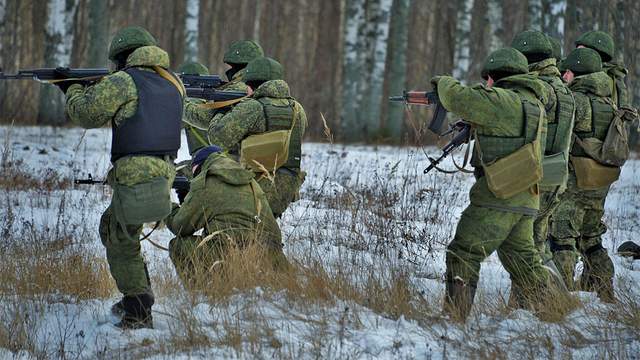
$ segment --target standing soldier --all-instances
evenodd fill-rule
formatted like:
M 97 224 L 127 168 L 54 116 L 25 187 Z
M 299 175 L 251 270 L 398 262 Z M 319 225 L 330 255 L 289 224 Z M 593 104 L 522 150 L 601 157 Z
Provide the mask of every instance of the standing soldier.
M 562 195 L 560 204 L 553 216 L 551 234 L 551 249 L 554 261 L 561 272 L 568 287 L 574 288 L 574 271 L 577 260 L 576 246 L 583 258 L 584 268 L 580 283 L 580 289 L 588 291 L 596 291 L 603 301 L 614 301 L 613 283 L 614 267 L 606 249 L 602 247 L 602 236 L 606 231 L 606 225 L 602 222 L 605 200 L 611 184 L 619 177 L 620 167 L 606 164 L 607 159 L 602 159 L 593 152 L 590 144 L 600 143 L 599 149 L 603 149 L 602 143 L 607 136 L 611 124 L 620 115 L 611 98 L 612 94 L 611 79 L 603 70 L 601 59 L 596 51 L 586 48 L 575 49 L 562 63 L 567 69 L 564 78 L 573 92 L 576 103 L 576 117 L 574 131 L 575 141 L 571 149 L 571 164 L 567 191 Z
M 534 222 L 534 242 L 544 263 L 548 266 L 555 268 L 552 258 L 548 248 L 549 221 L 552 214 L 559 204 L 559 195 L 565 191 L 568 177 L 569 150 L 574 122 L 575 110 L 575 105 L 572 93 L 562 80 L 553 55 L 553 48 L 546 35 L 539 31 L 530 30 L 519 33 L 512 41 L 512 46 L 524 54 L 529 64 L 529 71 L 535 73 L 546 85 L 549 95 L 548 101 L 545 105 L 547 117 L 547 134 L 545 150 L 545 156 L 543 160 L 543 173 L 544 177 L 540 185 L 540 210 Z
M 197 150 L 208 145 L 206 129 L 208 127 L 200 124 L 191 123 L 185 115 L 183 118 L 183 124 L 188 146 L 189 153 L 192 157 Z M 209 75 L 209 71 L 206 66 L 198 62 L 187 62 L 178 67 L 178 73 L 190 75 Z M 194 98 L 187 98 L 185 102 L 185 107 L 188 104 L 200 105 L 205 103 L 205 100 Z
M 153 327 L 151 308 L 154 302 L 147 268 L 141 253 L 140 239 L 143 223 L 159 221 L 166 217 L 171 210 L 171 184 L 175 175 L 173 161 L 180 146 L 180 134 L 184 89 L 180 81 L 169 70 L 169 56 L 165 51 L 156 46 L 156 41 L 150 33 L 139 27 L 128 27 L 121 30 L 114 36 L 109 49 L 109 59 L 116 64 L 116 72 L 103 78 L 93 85 L 76 84 L 70 85 L 61 82 L 60 86 L 67 96 L 66 110 L 72 122 L 85 128 L 98 128 L 109 122 L 112 128 L 111 167 L 107 181 L 113 189 L 113 197 L 110 205 L 101 217 L 100 234 L 112 275 L 123 298 L 113 306 L 112 311 L 122 314 L 122 320 L 116 326 L 123 328 Z
M 264 247 L 264 255 L 268 257 L 267 262 L 278 268 L 286 267 L 287 262 L 282 250 L 281 233 L 264 194 L 254 179 L 254 173 L 244 168 L 235 161 L 220 153 L 221 149 L 216 146 L 208 146 L 198 151 L 192 161 L 195 177 L 191 182 L 191 190 L 180 207 L 175 203 L 172 213 L 165 221 L 168 228 L 177 236 L 170 243 L 170 257 L 185 285 L 203 286 L 211 280 L 209 270 L 218 261 L 224 260 L 226 251 L 231 247 L 245 248 L 254 242 Z M 203 234 L 198 236 L 193 234 L 202 230 Z
M 613 81 L 613 85 L 611 97 L 618 108 L 625 106 L 630 106 L 630 101 L 628 89 L 625 83 L 625 78 L 629 71 L 623 65 L 617 63 L 613 60 L 615 55 L 615 45 L 613 39 L 608 33 L 601 31 L 589 31 L 580 36 L 575 43 L 577 48 L 585 47 L 595 50 L 600 56 L 602 64 L 603 70 Z
M 249 93 L 251 89 L 244 83 L 243 78 L 247 64 L 253 60 L 264 55 L 263 50 L 259 44 L 251 40 L 241 40 L 231 44 L 225 53 L 223 60 L 230 68 L 225 72 L 229 82 L 216 89 L 223 91 L 237 91 Z M 231 109 L 233 105 L 226 106 L 222 108 L 217 108 L 192 102 L 185 103 L 184 117 L 186 122 L 207 129 L 216 114 L 222 114 L 227 112 Z
M 266 194 L 274 215 L 279 218 L 291 202 L 297 200 L 300 188 L 304 180 L 305 173 L 300 169 L 301 155 L 301 143 L 307 123 L 306 115 L 304 109 L 290 94 L 289 85 L 283 80 L 283 70 L 281 64 L 271 58 L 263 57 L 255 60 L 247 65 L 243 80 L 253 92 L 251 96 L 238 104 L 229 113 L 216 115 L 209 128 L 208 138 L 211 143 L 220 145 L 234 155 L 238 156 L 243 164 L 252 168 L 261 174 L 258 182 Z M 267 144 L 268 149 L 261 151 L 260 157 L 271 160 L 261 160 L 259 167 L 255 158 L 241 156 L 249 151 L 248 147 L 260 143 Z M 278 150 L 285 147 L 287 155 Z M 265 135 L 272 138 L 256 137 L 259 135 Z M 284 133 L 285 137 L 278 137 Z
M 459 320 L 465 320 L 472 306 L 478 281 L 481 262 L 496 250 L 503 265 L 510 274 L 514 288 L 521 289 L 515 297 L 522 306 L 539 290 L 546 285 L 548 277 L 532 239 L 533 221 L 539 208 L 538 182 L 541 177 L 541 162 L 545 114 L 541 100 L 546 103 L 548 95 L 545 85 L 533 75 L 528 74 L 527 59 L 518 51 L 512 48 L 505 48 L 493 52 L 486 60 L 481 74 L 487 81 L 487 85 L 465 86 L 453 78 L 446 76 L 433 78 L 440 100 L 445 108 L 466 120 L 474 128 L 476 145 L 472 160 L 476 181 L 470 191 L 470 204 L 464 211 L 458 224 L 455 237 L 448 247 L 446 257 L 446 282 L 445 311 Z M 510 178 L 498 179 L 495 164 L 509 168 Z M 529 152 L 524 158 L 520 157 L 524 149 Z M 515 173 L 520 175 L 518 179 L 510 175 Z

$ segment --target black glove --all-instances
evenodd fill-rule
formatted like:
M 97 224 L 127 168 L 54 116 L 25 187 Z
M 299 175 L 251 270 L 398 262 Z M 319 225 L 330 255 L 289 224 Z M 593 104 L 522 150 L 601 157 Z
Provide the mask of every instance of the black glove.
M 179 189 L 180 190 L 176 190 L 176 191 L 178 198 L 180 204 L 182 204 L 184 201 L 186 197 L 189 192 L 189 190 Z
M 89 81 L 79 80 L 65 80 L 61 81 L 57 81 L 52 83 L 59 87 L 65 95 L 70 86 L 74 84 L 79 84 L 85 86 L 89 84 Z M 69 77 L 68 70 L 70 69 L 63 67 L 58 67 L 55 71 L 58 76 L 62 79 Z

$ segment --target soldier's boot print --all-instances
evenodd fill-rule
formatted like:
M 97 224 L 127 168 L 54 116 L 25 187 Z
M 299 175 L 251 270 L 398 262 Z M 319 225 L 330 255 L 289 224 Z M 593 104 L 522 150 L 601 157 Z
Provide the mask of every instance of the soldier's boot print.
M 581 291 L 596 292 L 601 301 L 611 303 L 615 302 L 615 299 L 613 286 L 614 266 L 606 250 L 600 245 L 596 245 L 586 250 L 583 255 L 583 261 L 584 265 L 579 284 Z
M 461 280 L 457 279 L 446 283 L 446 291 L 443 310 L 447 314 L 455 321 L 460 322 L 464 322 L 469 314 L 472 306 L 476 291 L 476 286 L 468 284 Z

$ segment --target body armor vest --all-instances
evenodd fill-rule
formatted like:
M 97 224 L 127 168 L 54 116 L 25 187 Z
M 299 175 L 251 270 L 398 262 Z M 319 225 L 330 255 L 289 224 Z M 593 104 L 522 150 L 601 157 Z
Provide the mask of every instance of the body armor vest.
M 540 112 L 538 105 L 518 94 L 522 100 L 523 117 L 524 121 L 521 125 L 521 135 L 514 137 L 485 135 L 477 132 L 477 140 L 481 145 L 483 162 L 488 165 L 497 160 L 513 153 L 525 145 L 534 141 L 537 134 Z M 478 146 L 475 146 L 471 163 L 477 170 L 481 168 Z M 540 141 L 543 145 L 546 140 L 546 129 L 543 128 Z
M 295 110 L 295 101 L 290 98 L 274 98 L 264 97 L 257 99 L 263 106 L 264 116 L 266 120 L 266 132 L 281 130 L 292 130 L 290 139 L 289 146 L 289 153 L 287 161 L 282 167 L 296 170 L 300 168 L 301 156 L 301 123 L 298 118 L 293 129 L 292 128 L 294 116 L 298 116 Z
M 569 149 L 574 122 L 575 112 L 575 102 L 571 90 L 557 77 L 553 77 L 541 76 L 540 79 L 546 82 L 552 87 L 557 99 L 556 104 L 555 111 L 547 113 L 547 136 L 545 150 L 545 155 L 551 155 L 563 152 L 567 153 Z
M 111 161 L 114 162 L 121 157 L 130 155 L 171 156 L 175 157 L 180 146 L 180 136 L 182 113 L 183 108 L 181 95 L 176 86 L 155 72 L 146 71 L 136 68 L 130 68 L 125 70 L 132 78 L 136 86 L 138 98 L 136 113 L 131 117 L 125 120 L 118 126 L 112 121 L 112 136 Z
M 599 140 L 604 141 L 612 121 L 613 121 L 615 114 L 615 108 L 603 98 L 592 94 L 587 94 L 591 108 L 591 131 L 587 132 L 574 132 L 580 139 L 595 138 Z M 571 151 L 572 156 L 587 156 L 580 146 L 575 142 Z
M 624 81 L 624 77 L 617 76 L 613 70 L 611 70 L 606 72 L 608 76 L 612 79 L 613 84 L 612 93 L 612 99 L 618 108 L 625 106 L 631 106 L 629 99 L 629 94 L 628 89 Z

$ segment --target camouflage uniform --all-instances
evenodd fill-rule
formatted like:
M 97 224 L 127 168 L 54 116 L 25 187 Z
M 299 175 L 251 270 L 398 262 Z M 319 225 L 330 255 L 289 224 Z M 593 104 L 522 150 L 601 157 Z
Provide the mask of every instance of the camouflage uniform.
M 550 184 L 543 180 L 540 186 L 540 210 L 534 222 L 534 243 L 544 263 L 553 267 L 552 256 L 548 247 L 549 223 L 551 215 L 559 203 L 559 196 L 566 188 L 566 174 L 569 148 L 575 113 L 575 105 L 571 92 L 562 81 L 560 72 L 556 66 L 557 58 L 561 56 L 561 50 L 559 42 L 539 31 L 533 30 L 528 30 L 515 35 L 511 45 L 526 56 L 529 63 L 529 71 L 537 76 L 545 83 L 549 96 L 544 108 L 547 114 L 548 128 L 547 141 L 545 147 L 545 156 L 552 156 L 559 153 L 564 153 L 564 170 L 561 185 L 556 181 Z M 549 175 L 545 172 L 545 178 Z
M 195 274 L 205 273 L 215 261 L 224 259 L 225 249 L 233 243 L 241 247 L 246 245 L 248 241 L 256 241 L 265 246 L 276 267 L 286 265 L 286 259 L 282 252 L 281 233 L 264 194 L 254 179 L 254 174 L 222 154 L 211 154 L 203 164 L 200 173 L 191 181 L 191 189 L 184 202 L 180 207 L 175 204 L 173 212 L 165 221 L 168 227 L 176 236 L 170 243 L 170 257 L 185 285 L 192 281 Z M 214 239 L 208 241 L 206 245 L 198 250 L 198 246 L 207 235 L 216 233 Z M 199 237 L 193 234 L 202 229 L 203 233 Z
M 594 190 L 586 190 L 578 188 L 574 168 L 570 165 L 570 175 L 567 191 L 560 197 L 560 204 L 553 215 L 551 231 L 551 247 L 554 261 L 561 272 L 568 287 L 575 288 L 574 281 L 574 272 L 577 261 L 576 248 L 580 253 L 585 263 L 585 268 L 582 275 L 581 288 L 586 291 L 592 288 L 594 280 L 599 284 L 596 289 L 603 300 L 609 301 L 613 299 L 612 281 L 614 274 L 613 264 L 606 250 L 602 246 L 601 235 L 606 232 L 606 225 L 602 222 L 605 200 L 609 190 L 609 186 Z M 595 71 L 584 75 L 576 77 L 569 85 L 574 94 L 576 102 L 576 119 L 574 133 L 578 135 L 598 130 L 593 128 L 594 120 L 591 103 L 593 98 L 611 98 L 611 79 L 603 71 Z M 574 144 L 571 151 L 572 156 L 585 156 L 577 144 Z M 611 122 L 613 107 L 607 120 Z M 572 62 L 572 54 L 568 57 L 567 62 Z M 599 58 L 596 69 L 601 69 Z M 580 53 L 582 49 L 577 49 L 573 53 Z M 608 126 L 604 126 L 605 133 Z
M 485 176 L 479 171 L 478 150 L 475 146 L 476 182 L 470 190 L 470 204 L 463 212 L 453 240 L 448 246 L 446 258 L 446 285 L 445 310 L 466 318 L 472 304 L 479 277 L 480 263 L 496 250 L 505 269 L 510 273 L 514 287 L 521 289 L 533 289 L 546 283 L 548 273 L 543 269 L 540 257 L 533 244 L 532 233 L 534 216 L 539 208 L 539 197 L 536 189 L 532 188 L 507 199 L 499 199 L 490 191 Z M 444 107 L 472 124 L 480 137 L 508 138 L 521 136 L 524 122 L 522 97 L 536 104 L 540 98 L 546 100 L 548 95 L 544 84 L 532 75 L 527 75 L 527 62 L 523 55 L 512 49 L 501 49 L 489 56 L 484 67 L 490 69 L 496 55 L 509 59 L 510 72 L 515 74 L 498 80 L 491 89 L 481 85 L 465 86 L 449 76 L 436 78 L 439 97 Z M 483 146 L 482 152 L 493 151 L 488 140 Z M 483 76 L 490 74 L 483 70 Z
M 262 48 L 256 42 L 249 40 L 243 40 L 232 43 L 224 54 L 223 61 L 227 64 L 233 67 L 227 72 L 228 82 L 217 89 L 224 91 L 237 91 L 249 93 L 249 87 L 244 83 L 243 79 L 246 65 L 252 60 L 264 55 Z M 185 106 L 185 121 L 194 127 L 205 131 L 208 129 L 211 122 L 216 114 L 224 114 L 230 110 L 233 106 L 229 106 L 219 109 L 214 109 L 201 106 L 197 103 L 188 102 Z
M 283 80 L 271 80 L 260 85 L 251 96 L 238 104 L 229 112 L 225 114 L 219 114 L 215 116 L 209 128 L 209 142 L 220 146 L 234 155 L 239 155 L 241 141 L 251 135 L 267 132 L 268 128 L 262 101 L 266 100 L 285 103 L 292 100 L 288 84 Z M 288 167 L 284 166 L 277 171 L 273 182 L 265 176 L 259 177 L 258 182 L 266 194 L 274 214 L 277 218 L 285 211 L 290 203 L 298 199 L 299 195 L 299 190 L 304 180 L 305 174 L 299 167 Z M 298 115 L 296 126 L 299 130 L 299 143 L 301 141 L 308 122 L 303 108 L 297 101 L 293 100 L 295 111 Z

